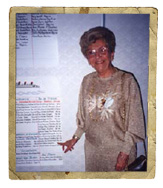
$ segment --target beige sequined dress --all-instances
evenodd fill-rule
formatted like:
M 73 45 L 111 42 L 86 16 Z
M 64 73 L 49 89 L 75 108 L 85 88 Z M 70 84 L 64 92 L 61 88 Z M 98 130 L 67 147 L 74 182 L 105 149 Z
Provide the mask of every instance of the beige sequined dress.
M 116 69 L 117 70 L 111 77 L 105 78 L 99 78 L 96 72 L 91 73 L 84 77 L 81 87 L 79 98 L 79 103 L 77 117 L 77 129 L 75 133 L 76 136 L 81 137 L 84 132 L 85 134 L 85 161 L 86 171 L 115 171 L 115 167 L 117 159 L 119 152 L 123 152 L 129 155 L 129 163 L 133 161 L 136 157 L 136 150 L 135 143 L 140 142 L 145 137 L 144 128 L 144 118 L 141 101 L 140 93 L 138 85 L 133 75 L 120 70 Z

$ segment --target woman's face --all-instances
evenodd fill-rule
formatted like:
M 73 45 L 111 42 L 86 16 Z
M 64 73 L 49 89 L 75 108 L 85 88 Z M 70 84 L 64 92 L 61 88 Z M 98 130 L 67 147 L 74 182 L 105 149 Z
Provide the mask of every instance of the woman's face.
M 99 39 L 100 40 L 96 40 L 96 42 L 91 44 L 88 48 L 87 54 L 87 58 L 89 62 L 89 63 L 97 72 L 100 77 L 107 77 L 109 75 L 111 68 L 112 70 L 111 61 L 113 60 L 114 56 L 114 52 L 110 53 L 107 47 L 105 42 L 103 40 Z

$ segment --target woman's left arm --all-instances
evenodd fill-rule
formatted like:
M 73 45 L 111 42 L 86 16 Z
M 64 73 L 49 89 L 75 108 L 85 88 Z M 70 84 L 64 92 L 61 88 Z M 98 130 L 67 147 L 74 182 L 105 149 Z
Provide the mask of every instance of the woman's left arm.
M 129 78 L 128 84 L 125 85 L 124 92 L 127 91 L 127 95 L 128 95 L 126 104 L 125 105 L 125 114 L 126 112 L 125 119 L 125 124 L 126 130 L 125 135 L 123 148 L 121 150 L 120 154 L 119 154 L 117 159 L 117 163 L 116 167 L 119 166 L 122 170 L 126 167 L 131 149 L 136 143 L 142 141 L 144 138 L 145 140 L 145 130 L 144 115 L 142 105 L 140 90 L 136 81 L 134 77 L 132 76 L 133 77 Z

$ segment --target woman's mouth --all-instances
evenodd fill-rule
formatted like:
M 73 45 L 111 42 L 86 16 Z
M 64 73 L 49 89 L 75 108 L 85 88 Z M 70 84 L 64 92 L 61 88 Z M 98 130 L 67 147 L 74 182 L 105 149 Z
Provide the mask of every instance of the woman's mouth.
M 103 61 L 96 61 L 96 64 L 103 64 L 105 62 Z

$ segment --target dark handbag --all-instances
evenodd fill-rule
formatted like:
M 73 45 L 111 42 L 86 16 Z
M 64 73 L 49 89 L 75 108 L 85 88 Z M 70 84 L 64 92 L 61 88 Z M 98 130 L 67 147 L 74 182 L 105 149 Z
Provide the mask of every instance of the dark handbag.
M 138 159 L 137 157 L 135 161 L 131 163 L 128 167 L 128 171 L 146 171 L 147 169 L 147 158 L 143 155 L 139 156 Z
M 146 158 L 147 154 L 146 153 L 145 141 L 143 141 L 144 145 L 144 149 L 145 153 L 146 156 L 142 155 L 141 155 L 137 158 L 136 158 L 134 162 L 133 162 L 129 165 L 128 166 L 128 171 L 147 171 L 147 156 Z

